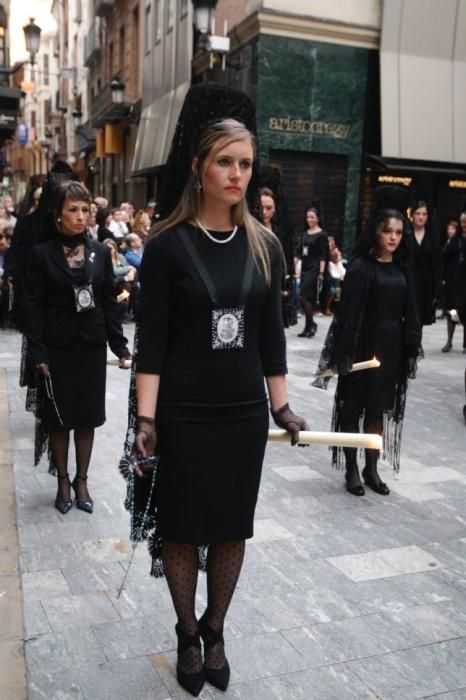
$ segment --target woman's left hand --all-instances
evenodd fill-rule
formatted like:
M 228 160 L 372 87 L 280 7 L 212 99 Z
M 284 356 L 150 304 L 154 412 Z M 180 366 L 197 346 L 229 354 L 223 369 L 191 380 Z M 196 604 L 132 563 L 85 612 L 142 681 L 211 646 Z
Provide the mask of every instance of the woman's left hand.
M 130 369 L 132 365 L 132 355 L 130 354 L 128 355 L 120 358 L 119 361 L 119 365 L 118 365 L 120 369 Z
M 291 434 L 291 443 L 293 446 L 299 443 L 299 432 L 302 430 L 309 430 L 309 427 L 305 419 L 295 414 L 290 408 L 288 403 L 282 406 L 275 411 L 271 411 L 274 421 L 277 426 L 286 430 Z

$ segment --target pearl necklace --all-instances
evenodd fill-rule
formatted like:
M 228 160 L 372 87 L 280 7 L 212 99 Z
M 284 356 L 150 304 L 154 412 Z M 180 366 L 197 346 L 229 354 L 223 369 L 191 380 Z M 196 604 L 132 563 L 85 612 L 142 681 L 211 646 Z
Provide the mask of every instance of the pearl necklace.
M 231 241 L 235 236 L 239 226 L 235 226 L 231 234 L 227 238 L 219 240 L 212 236 L 210 232 L 200 223 L 198 219 L 195 219 L 196 224 L 201 231 L 213 242 L 219 244 L 225 244 Z

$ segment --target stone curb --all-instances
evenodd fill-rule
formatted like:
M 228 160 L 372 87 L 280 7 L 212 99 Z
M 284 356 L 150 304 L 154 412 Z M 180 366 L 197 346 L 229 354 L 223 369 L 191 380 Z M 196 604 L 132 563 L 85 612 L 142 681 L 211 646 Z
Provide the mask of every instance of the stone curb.
M 7 375 L 5 369 L 0 369 L 0 699 L 5 700 L 22 700 L 27 698 L 26 668 L 24 650 L 23 614 L 20 575 L 18 557 L 18 544 L 17 519 L 11 436 L 10 432 Z

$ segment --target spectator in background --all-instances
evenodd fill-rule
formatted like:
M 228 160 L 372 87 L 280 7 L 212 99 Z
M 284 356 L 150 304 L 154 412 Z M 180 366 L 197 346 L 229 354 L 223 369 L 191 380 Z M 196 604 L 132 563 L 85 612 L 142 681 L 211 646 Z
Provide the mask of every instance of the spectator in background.
M 11 195 L 5 195 L 3 198 L 2 202 L 2 206 L 6 209 L 9 216 L 12 216 L 16 218 L 16 212 L 13 201 Z
M 96 223 L 98 227 L 97 233 L 98 241 L 101 242 L 108 238 L 115 240 L 113 234 L 109 227 L 111 219 L 111 211 L 107 208 L 100 208 L 96 214 Z
M 335 300 L 339 300 L 341 289 L 341 283 L 343 282 L 346 272 L 345 266 L 342 261 L 342 255 L 339 249 L 335 247 L 333 247 L 330 252 L 330 259 L 328 265 L 328 290 L 325 303 L 324 315 L 332 315 L 331 307 Z
M 108 225 L 108 227 L 112 233 L 115 241 L 119 244 L 123 243 L 124 238 L 129 232 L 127 224 L 123 221 L 123 217 L 122 213 L 119 208 L 114 208 L 111 213 L 112 217 Z
M 103 208 L 107 208 L 109 207 L 109 203 L 107 198 L 99 196 L 97 196 L 93 200 L 99 209 Z
M 143 252 L 143 245 L 140 236 L 136 233 L 131 233 L 126 236 L 126 242 L 128 247 L 125 256 L 127 262 L 138 270 L 140 266 Z
M 134 218 L 133 229 L 133 233 L 135 233 L 140 237 L 143 244 L 147 241 L 151 225 L 151 222 L 149 216 L 146 211 L 141 209 L 136 214 Z
M 96 221 L 96 212 L 93 212 L 90 210 L 87 229 L 88 235 L 92 240 L 98 240 L 98 232 L 99 226 Z
M 312 338 L 317 330 L 317 325 L 313 319 L 314 311 L 318 306 L 318 301 L 324 278 L 328 250 L 327 235 L 320 226 L 319 213 L 315 207 L 308 207 L 306 211 L 306 229 L 302 235 L 298 245 L 297 254 L 301 261 L 300 300 L 305 313 L 305 327 L 298 337 Z

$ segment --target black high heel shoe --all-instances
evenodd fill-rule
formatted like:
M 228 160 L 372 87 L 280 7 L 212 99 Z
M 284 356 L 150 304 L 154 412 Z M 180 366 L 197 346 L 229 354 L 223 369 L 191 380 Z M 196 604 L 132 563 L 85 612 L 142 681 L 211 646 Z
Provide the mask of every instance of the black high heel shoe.
M 54 505 L 57 510 L 63 515 L 67 514 L 70 510 L 72 506 L 72 499 L 60 499 L 57 494 Z M 64 476 L 57 475 L 57 479 L 60 480 L 67 479 L 69 484 L 69 476 L 67 472 Z
M 225 664 L 219 669 L 209 668 L 204 661 L 205 678 L 210 684 L 223 691 L 227 689 L 230 678 L 230 667 L 227 659 L 225 657 Z M 199 621 L 199 626 L 200 634 L 204 643 L 204 653 L 210 648 L 219 643 L 224 644 L 223 632 L 212 629 L 206 622 L 203 616 Z
M 90 497 L 86 500 L 80 500 L 76 499 L 76 507 L 81 510 L 88 513 L 93 514 L 94 502 Z M 77 487 L 76 482 L 78 479 L 83 481 L 87 481 L 87 476 L 83 477 L 76 475 L 71 485 L 77 497 Z
M 390 491 L 387 485 L 379 479 L 378 483 L 371 478 L 365 475 L 366 468 L 362 472 L 363 479 L 365 484 L 372 490 L 380 495 L 389 495 Z
M 347 491 L 351 494 L 357 496 L 364 496 L 365 492 L 364 487 L 360 484 L 358 484 L 350 486 L 348 482 L 348 475 L 346 472 L 345 477 L 345 486 Z
M 204 667 L 198 672 L 188 673 L 182 669 L 178 659 L 176 671 L 178 683 L 193 696 L 197 697 L 203 688 L 206 678 Z M 178 622 L 175 627 L 178 640 L 178 646 L 177 650 L 178 656 L 191 647 L 195 647 L 201 651 L 200 635 L 199 631 L 194 635 L 188 635 Z

